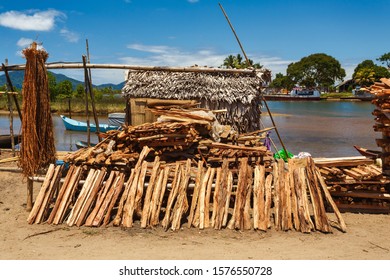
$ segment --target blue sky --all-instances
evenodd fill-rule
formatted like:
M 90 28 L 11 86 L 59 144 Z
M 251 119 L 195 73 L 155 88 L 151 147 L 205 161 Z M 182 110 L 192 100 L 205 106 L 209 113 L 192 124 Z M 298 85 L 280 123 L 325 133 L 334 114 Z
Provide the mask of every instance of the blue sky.
M 25 61 L 20 52 L 34 40 L 41 42 L 49 54 L 48 62 L 64 61 L 69 62 L 80 62 L 86 51 L 86 39 L 88 39 L 91 63 L 111 63 L 158 66 L 189 66 L 196 64 L 203 66 L 220 66 L 227 55 L 242 53 L 218 4 L 221 3 L 229 17 L 238 35 L 249 58 L 271 70 L 274 75 L 280 72 L 285 74 L 288 64 L 314 53 L 325 53 L 336 58 L 347 72 L 347 78 L 351 76 L 356 65 L 366 59 L 376 60 L 379 56 L 390 51 L 390 37 L 388 31 L 390 24 L 390 0 L 331 0 L 327 1 L 287 0 L 116 0 L 109 1 L 72 0 L 62 1 L 0 0 L 0 60 L 8 59 L 10 64 L 23 64 Z M 118 83 L 124 80 L 123 70 L 93 70 L 92 77 L 95 84 Z M 64 70 L 60 72 L 83 81 L 83 72 L 79 70 Z

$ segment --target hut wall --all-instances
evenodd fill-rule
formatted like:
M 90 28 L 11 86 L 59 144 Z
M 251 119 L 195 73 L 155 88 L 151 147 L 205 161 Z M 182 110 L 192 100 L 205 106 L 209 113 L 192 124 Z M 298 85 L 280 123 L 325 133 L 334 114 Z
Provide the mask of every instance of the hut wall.
M 139 125 L 145 123 L 150 123 L 156 121 L 156 117 L 153 113 L 148 110 L 146 110 L 147 108 L 147 98 L 130 98 L 131 114 L 131 124 L 134 125 Z

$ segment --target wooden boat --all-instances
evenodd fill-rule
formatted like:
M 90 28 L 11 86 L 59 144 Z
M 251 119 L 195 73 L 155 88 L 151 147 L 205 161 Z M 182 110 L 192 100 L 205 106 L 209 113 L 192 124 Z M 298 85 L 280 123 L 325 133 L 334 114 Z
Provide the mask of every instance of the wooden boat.
M 108 123 L 113 126 L 120 126 L 124 124 L 125 122 L 125 113 L 112 113 L 108 114 Z
M 369 158 L 374 159 L 379 158 L 381 154 L 381 152 L 379 151 L 371 150 L 354 145 L 354 148 L 362 155 Z
M 5 134 L 7 135 L 0 135 L 0 148 L 5 148 L 7 149 L 12 148 L 12 144 L 11 140 L 12 138 L 10 134 Z M 21 141 L 21 135 L 15 134 L 14 137 L 14 144 L 16 145 L 20 143 Z
M 81 122 L 67 117 L 62 115 L 60 115 L 61 119 L 62 119 L 66 129 L 68 130 L 77 131 L 87 131 L 87 123 L 85 122 Z M 99 131 L 101 132 L 105 132 L 109 130 L 116 130 L 120 127 L 118 126 L 113 126 L 106 124 L 99 124 Z M 91 123 L 90 126 L 90 131 L 92 132 L 96 132 L 96 125 Z
M 84 148 L 88 147 L 88 142 L 86 141 L 78 140 L 80 141 L 76 141 L 75 144 L 78 149 Z M 96 145 L 95 143 L 90 143 L 89 147 L 92 147 Z

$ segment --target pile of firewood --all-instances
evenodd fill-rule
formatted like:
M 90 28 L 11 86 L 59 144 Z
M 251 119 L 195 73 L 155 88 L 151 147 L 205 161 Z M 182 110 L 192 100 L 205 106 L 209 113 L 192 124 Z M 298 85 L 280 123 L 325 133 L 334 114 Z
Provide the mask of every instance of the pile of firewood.
M 155 156 L 153 162 L 145 160 L 153 150 L 145 145 L 129 175 L 126 171 L 109 170 L 104 167 L 99 169 L 71 164 L 62 184 L 59 184 L 62 170 L 61 166 L 50 166 L 28 219 L 28 223 L 40 223 L 59 224 L 65 222 L 70 226 L 100 226 L 109 224 L 129 228 L 136 224 L 143 228 L 161 226 L 166 230 L 179 230 L 185 223 L 187 227 L 246 230 L 253 229 L 265 231 L 271 228 L 284 231 L 295 230 L 307 233 L 312 231 L 331 232 L 331 224 L 325 209 L 325 199 L 335 212 L 339 222 L 337 228 L 346 232 L 346 226 L 318 170 L 311 159 L 290 159 L 287 166 L 283 160 L 274 162 L 271 169 L 266 168 L 263 164 L 251 162 L 246 158 L 241 158 L 237 166 L 226 159 L 219 165 L 206 165 L 203 160 L 195 161 L 191 159 L 174 161 L 170 163 L 162 161 L 159 156 Z
M 386 175 L 390 175 L 390 115 L 390 78 L 381 78 L 380 82 L 376 82 L 371 86 L 369 88 L 365 89 L 376 97 L 372 100 L 372 104 L 376 105 L 376 109 L 372 113 L 375 117 L 375 121 L 374 130 L 382 133 L 382 138 L 376 140 L 377 144 L 382 150 L 382 172 Z
M 233 161 L 243 157 L 249 157 L 260 162 L 265 162 L 269 165 L 272 160 L 272 155 L 263 144 L 264 133 L 267 129 L 239 135 L 229 126 L 220 126 L 212 113 L 201 110 L 188 110 L 172 108 L 168 110 L 153 109 L 153 113 L 160 116 L 157 122 L 144 124 L 136 126 L 125 126 L 121 131 L 110 131 L 103 135 L 105 139 L 94 147 L 84 148 L 68 155 L 64 159 L 67 163 L 84 164 L 91 166 L 133 167 L 143 147 L 147 146 L 153 149 L 155 156 L 159 156 L 164 160 L 171 161 L 188 158 L 201 159 L 208 161 L 220 161 L 224 158 L 229 158 Z
M 390 182 L 387 178 L 383 176 L 381 168 L 376 165 L 372 159 L 367 159 L 345 160 L 335 160 L 315 161 L 323 177 L 336 204 L 341 212 L 379 213 L 390 213 L 390 190 L 389 186 Z

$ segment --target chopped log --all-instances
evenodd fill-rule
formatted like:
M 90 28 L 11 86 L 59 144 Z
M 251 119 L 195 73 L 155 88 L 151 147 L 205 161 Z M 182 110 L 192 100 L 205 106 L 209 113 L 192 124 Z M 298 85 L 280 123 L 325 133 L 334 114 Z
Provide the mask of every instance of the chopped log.
M 322 232 L 328 233 L 332 232 L 331 227 L 329 223 L 326 215 L 326 211 L 322 197 L 322 195 L 318 180 L 316 174 L 316 168 L 312 159 L 308 158 L 307 160 L 308 164 L 307 171 L 306 169 L 311 200 L 313 208 L 315 227 L 318 230 Z
M 335 214 L 339 224 L 340 229 L 342 232 L 346 232 L 346 225 L 337 206 L 333 200 L 325 182 L 322 177 L 318 170 L 316 170 L 316 174 L 321 187 L 327 201 L 331 206 Z
M 110 222 L 112 209 L 113 209 L 116 204 L 119 197 L 124 187 L 124 183 L 125 179 L 124 174 L 121 173 L 121 180 L 118 182 L 114 188 L 114 193 L 112 194 L 112 198 L 107 208 L 105 217 L 102 224 L 105 226 Z
M 150 177 L 149 183 L 146 191 L 141 219 L 141 228 L 146 228 L 149 223 L 150 219 L 150 206 L 153 190 L 154 190 L 157 179 L 159 172 L 160 165 L 160 161 L 158 156 L 156 156 L 154 162 L 152 173 Z
M 47 172 L 45 176 L 45 179 L 42 185 L 34 204 L 32 209 L 28 217 L 27 222 L 30 224 L 34 223 L 42 205 L 42 203 L 48 191 L 48 189 L 50 185 L 55 172 L 55 168 L 54 164 L 50 164 Z
M 71 199 L 75 191 L 81 176 L 82 166 L 78 166 L 73 168 L 73 172 L 68 172 L 69 179 L 65 178 L 65 181 L 60 191 L 60 195 L 58 197 L 56 203 L 52 212 L 53 216 L 51 219 L 49 216 L 49 220 L 54 224 L 57 225 L 63 221 L 64 217 L 69 206 L 71 202 Z M 64 190 L 63 193 L 61 191 Z M 65 184 L 66 181 L 66 186 Z M 57 204 L 58 201 L 58 206 Z
M 109 176 L 109 177 L 105 183 L 103 183 L 103 185 L 98 194 L 96 202 L 94 207 L 87 217 L 84 225 L 87 226 L 92 226 L 92 224 L 104 201 L 105 201 L 107 194 L 109 191 L 113 183 L 115 184 L 115 180 L 119 179 L 118 177 L 117 179 L 118 172 L 116 171 L 112 171 Z
M 204 229 L 205 215 L 205 205 L 206 189 L 209 179 L 211 175 L 211 167 L 208 167 L 208 168 L 204 176 L 203 176 L 201 185 L 199 193 L 199 205 L 198 209 L 199 213 L 199 227 L 200 229 Z
M 203 173 L 203 163 L 202 161 L 198 161 L 198 165 L 197 174 L 195 182 L 195 184 L 192 196 L 191 206 L 188 219 L 188 228 L 190 228 L 192 226 L 194 218 L 196 208 L 197 208 L 199 193 L 201 185 Z
M 165 175 L 165 169 L 162 169 L 159 173 L 156 186 L 154 189 L 152 196 L 150 208 L 150 212 L 149 217 L 150 215 L 150 220 L 149 224 L 152 226 L 155 226 L 159 224 L 159 210 L 158 212 L 161 193 L 163 186 L 162 186 Z
M 187 189 L 190 177 L 191 171 L 191 159 L 187 159 L 187 162 L 185 168 L 183 168 L 182 174 L 182 178 L 181 183 L 179 187 L 178 193 L 178 197 L 176 203 L 174 207 L 172 222 L 171 229 L 174 231 L 180 229 L 182 216 L 188 209 L 187 193 Z
M 115 197 L 115 193 L 119 187 L 120 189 L 123 184 L 124 184 L 125 176 L 123 173 L 119 173 L 115 181 L 111 186 L 108 193 L 107 193 L 106 197 L 98 211 L 92 223 L 92 226 L 98 226 L 102 223 L 104 218 L 108 215 L 109 218 L 109 216 L 112 208 L 110 209 L 109 207 L 111 203 L 111 202 Z
M 90 192 L 87 197 L 78 217 L 77 218 L 76 222 L 76 226 L 80 227 L 85 221 L 86 218 L 88 214 L 89 213 L 94 201 L 95 201 L 99 191 L 102 185 L 106 172 L 105 170 L 97 170 L 98 174 L 95 178 L 92 184 Z
M 293 171 L 294 175 L 294 183 L 296 190 L 298 206 L 298 216 L 300 220 L 300 231 L 304 233 L 310 233 L 314 226 L 310 218 L 310 214 L 308 210 L 307 197 L 307 187 L 305 175 L 305 168 L 299 167 Z
M 214 179 L 216 171 L 216 168 L 212 168 L 210 178 L 209 178 L 206 190 L 205 202 L 205 206 L 204 213 L 205 211 L 204 222 L 204 226 L 205 228 L 209 228 L 210 226 L 210 201 L 212 189 L 212 186 Z
M 220 189 L 221 183 L 221 178 L 222 168 L 220 167 L 219 166 L 216 170 L 216 177 L 214 190 L 213 197 L 213 207 L 211 221 L 211 227 L 218 229 L 216 226 L 220 220 L 221 215 L 220 214 L 218 210 L 220 209 L 220 205 L 221 203 L 219 198 L 219 194 L 221 191 L 221 187 Z
M 162 222 L 162 225 L 165 230 L 167 230 L 172 220 L 172 207 L 174 203 L 178 193 L 181 179 L 181 167 L 179 162 L 176 162 L 176 165 L 174 175 L 175 173 L 174 178 L 171 185 L 171 190 L 169 194 L 166 208 L 165 215 Z
M 271 204 L 272 200 L 271 193 L 271 188 L 273 179 L 273 175 L 272 174 L 268 174 L 265 181 L 265 201 L 264 222 L 260 222 L 259 225 L 259 229 L 264 231 L 271 227 Z
M 296 163 L 297 161 L 293 159 L 289 159 L 288 161 L 289 177 L 290 186 L 291 202 L 291 211 L 293 219 L 293 225 L 296 230 L 300 230 L 300 223 L 298 211 L 297 190 L 295 186 L 294 175 L 294 171 L 297 167 Z
M 246 186 L 245 184 L 246 190 L 246 195 L 244 207 L 243 218 L 243 228 L 246 230 L 250 230 L 252 227 L 251 217 L 250 215 L 251 205 L 251 201 L 253 185 L 253 171 L 251 167 L 252 166 L 247 165 L 247 175 L 248 173 L 247 179 Z

